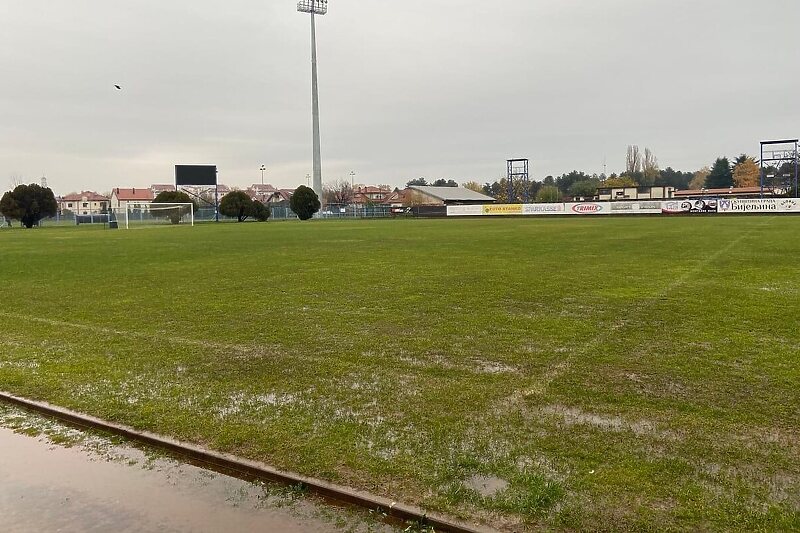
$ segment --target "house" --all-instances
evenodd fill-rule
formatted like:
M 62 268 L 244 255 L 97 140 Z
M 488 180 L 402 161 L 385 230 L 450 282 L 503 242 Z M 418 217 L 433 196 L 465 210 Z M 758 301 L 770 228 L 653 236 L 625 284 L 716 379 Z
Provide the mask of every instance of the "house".
M 92 191 L 84 191 L 80 193 L 71 193 L 59 199 L 59 210 L 62 214 L 67 211 L 82 215 L 88 215 L 106 213 L 108 212 L 110 204 L 109 198 Z
M 269 184 L 253 184 L 247 189 L 245 191 L 251 199 L 261 202 L 262 204 L 275 203 L 282 201 L 281 192 L 276 188 Z
M 634 187 L 601 187 L 597 189 L 597 199 L 600 201 L 619 201 L 642 200 L 652 200 L 656 199 L 661 200 L 671 199 L 675 197 L 676 189 L 673 187 L 632 186 Z
M 116 188 L 112 190 L 111 201 L 111 209 L 130 208 L 141 209 L 147 207 L 154 199 L 153 191 L 149 188 Z
M 176 191 L 176 187 L 174 185 L 164 184 L 153 184 L 150 188 L 153 193 L 154 197 L 163 192 L 171 192 Z
M 353 198 L 352 203 L 359 206 L 382 203 L 392 194 L 392 190 L 387 187 L 363 186 L 359 186 L 353 190 Z
M 277 191 L 277 188 L 270 184 L 252 184 L 247 190 L 248 192 L 252 191 L 254 194 L 261 195 L 267 195 Z

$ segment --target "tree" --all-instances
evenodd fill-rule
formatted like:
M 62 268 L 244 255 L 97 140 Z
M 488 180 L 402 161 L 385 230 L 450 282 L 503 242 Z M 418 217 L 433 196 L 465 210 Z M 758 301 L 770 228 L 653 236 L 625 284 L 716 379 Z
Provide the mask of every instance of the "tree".
M 183 216 L 192 212 L 193 208 L 195 212 L 198 207 L 196 202 L 185 192 L 177 191 L 161 191 L 153 201 L 154 204 L 165 203 L 173 203 L 192 204 L 192 206 L 186 205 L 179 208 L 167 210 L 150 210 L 151 215 L 155 217 L 168 218 L 172 224 L 179 224 Z
M 428 184 L 426 179 L 424 178 L 418 178 L 410 180 L 407 184 L 407 187 L 416 186 L 427 186 Z
M 659 177 L 655 180 L 655 185 L 663 187 L 673 187 L 679 190 L 684 190 L 688 188 L 691 181 L 694 177 L 694 173 L 677 171 L 668 166 L 667 168 L 659 172 Z
M 725 157 L 717 159 L 705 181 L 705 187 L 710 189 L 717 188 L 728 188 L 734 185 L 733 177 L 729 160 Z
M 643 186 L 651 186 L 655 185 L 656 180 L 659 176 L 659 172 L 658 161 L 656 157 L 650 149 L 646 148 L 644 153 L 643 164 L 641 179 L 639 180 L 639 184 Z
M 484 193 L 484 189 L 478 182 L 474 181 L 469 181 L 465 183 L 464 182 L 463 187 L 469 190 L 480 193 Z
M 312 218 L 314 214 L 320 210 L 321 204 L 317 194 L 309 187 L 301 185 L 295 191 L 290 200 L 290 209 L 297 215 L 299 219 L 304 221 Z
M 446 180 L 442 178 L 437 180 L 431 184 L 432 186 L 443 187 L 457 187 L 459 186 L 457 182 L 451 179 L 447 180 Z
M 58 210 L 58 205 L 51 189 L 42 187 L 36 184 L 29 185 L 17 185 L 13 191 L 6 192 L 0 200 L 0 212 L 6 217 L 13 220 L 18 220 L 27 228 L 31 228 L 44 218 L 55 216 Z
M 574 183 L 590 179 L 591 177 L 583 172 L 578 172 L 577 170 L 573 170 L 572 172 L 562 175 L 555 180 L 555 184 L 558 188 L 558 189 L 564 193 L 568 193 L 570 188 Z
M 569 195 L 573 197 L 592 198 L 596 195 L 597 188 L 600 184 L 599 179 L 592 178 L 590 179 L 576 182 L 571 185 L 569 189 Z
M 754 158 L 743 154 L 735 162 L 733 170 L 733 180 L 736 187 L 755 187 L 760 186 L 760 169 Z
M 694 173 L 694 176 L 689 184 L 689 188 L 693 190 L 698 190 L 704 188 L 706 183 L 706 180 L 711 171 L 710 167 L 706 166 Z
M 256 221 L 260 222 L 264 222 L 268 220 L 271 215 L 271 211 L 268 205 L 266 205 L 257 200 L 253 200 L 253 217 Z
M 236 217 L 238 222 L 243 222 L 249 217 L 254 215 L 254 210 L 253 201 L 244 191 L 232 191 L 224 196 L 221 200 L 219 206 L 220 213 L 229 217 Z
M 556 203 L 561 201 L 561 193 L 557 187 L 548 185 L 541 188 L 538 193 L 536 197 L 536 203 Z
M 344 205 L 350 204 L 354 198 L 354 189 L 350 182 L 345 180 L 340 180 L 335 182 L 327 184 L 323 190 L 323 196 L 327 204 Z
M 610 188 L 614 188 L 635 187 L 637 184 L 631 177 L 627 176 L 613 177 L 613 175 L 601 183 L 602 187 Z
M 637 145 L 629 145 L 627 150 L 626 163 L 626 169 L 625 173 L 630 176 L 640 173 L 642 169 L 642 160 L 640 150 Z

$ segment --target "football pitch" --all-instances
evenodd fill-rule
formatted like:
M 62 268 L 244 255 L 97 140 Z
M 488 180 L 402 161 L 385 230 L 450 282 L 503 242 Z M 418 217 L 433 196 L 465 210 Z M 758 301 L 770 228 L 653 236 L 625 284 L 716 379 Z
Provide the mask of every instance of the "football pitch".
M 736 217 L 323 221 L 110 230 L 84 228 L 0 229 L 0 389 L 350 486 L 500 529 L 791 529 L 800 529 L 800 217 Z

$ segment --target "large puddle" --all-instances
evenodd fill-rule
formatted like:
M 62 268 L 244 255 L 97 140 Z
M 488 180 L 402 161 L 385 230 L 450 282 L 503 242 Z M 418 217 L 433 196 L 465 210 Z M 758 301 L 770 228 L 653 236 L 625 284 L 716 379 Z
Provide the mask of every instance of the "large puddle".
M 332 507 L 305 495 L 298 489 L 248 482 L 114 442 L 108 438 L 80 432 L 44 419 L 0 406 L 0 531 L 9 533 L 39 531 L 83 532 L 270 532 L 395 531 L 389 526 L 363 512 Z

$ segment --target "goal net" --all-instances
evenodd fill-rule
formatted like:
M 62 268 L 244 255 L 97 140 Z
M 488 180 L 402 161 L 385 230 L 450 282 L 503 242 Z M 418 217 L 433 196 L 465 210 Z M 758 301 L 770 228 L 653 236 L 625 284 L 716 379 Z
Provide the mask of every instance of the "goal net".
M 122 227 L 129 229 L 138 227 L 157 226 L 186 225 L 194 226 L 194 205 L 190 203 L 151 203 L 149 204 L 130 204 L 112 210 L 110 217 L 111 227 Z

